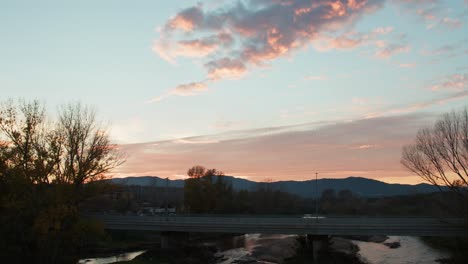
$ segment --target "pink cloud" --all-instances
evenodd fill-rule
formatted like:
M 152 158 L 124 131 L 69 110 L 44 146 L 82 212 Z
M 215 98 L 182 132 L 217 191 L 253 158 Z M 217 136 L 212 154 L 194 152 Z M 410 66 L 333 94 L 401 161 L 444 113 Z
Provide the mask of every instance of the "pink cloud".
M 462 91 L 466 88 L 468 87 L 468 74 L 464 73 L 466 74 L 455 74 L 445 77 L 443 80 L 436 84 L 431 87 L 431 90 L 436 91 L 445 90 L 449 90 Z
M 360 36 L 356 38 L 353 38 L 350 36 L 343 35 L 338 37 L 331 40 L 329 44 L 330 47 L 337 49 L 350 49 L 355 48 L 361 45 L 362 45 L 366 38 L 367 37 L 364 37 Z
M 442 19 L 440 23 L 446 27 L 450 29 L 454 29 L 459 28 L 463 25 L 462 24 L 460 20 L 448 17 L 446 17 Z
M 382 46 L 376 51 L 375 56 L 379 58 L 387 58 L 393 55 L 395 55 L 399 53 L 406 53 L 410 51 L 410 49 L 409 45 L 405 44 L 395 43 L 389 44 L 383 43 L 379 43 L 381 44 L 377 46 Z
M 173 177 L 173 175 L 184 175 L 189 167 L 198 164 L 223 170 L 227 175 L 246 176 L 250 179 L 259 181 L 267 177 L 277 180 L 304 180 L 309 178 L 312 172 L 319 171 L 322 177 L 345 177 L 353 175 L 370 177 L 376 179 L 399 176 L 403 177 L 411 175 L 399 165 L 402 146 L 412 141 L 417 130 L 428 122 L 429 117 L 424 115 L 405 115 L 394 117 L 387 117 L 336 123 L 305 130 L 294 126 L 264 129 L 276 132 L 263 134 L 256 130 L 249 130 L 243 131 L 243 136 L 225 138 L 223 134 L 210 136 L 187 138 L 174 141 L 165 141 L 136 144 L 121 145 L 122 149 L 128 154 L 128 161 L 115 171 L 120 175 L 155 175 L 163 177 Z M 159 144 L 155 148 L 154 143 Z
M 232 36 L 226 33 L 221 32 L 217 34 L 211 35 L 206 37 L 190 39 L 186 39 L 175 42 L 171 42 L 164 38 L 156 42 L 153 47 L 153 51 L 155 52 L 164 59 L 172 63 L 175 63 L 175 58 L 180 57 L 204 57 L 214 52 L 220 48 L 230 46 L 233 42 Z
M 202 10 L 200 6 L 194 6 L 184 10 L 179 13 L 174 17 L 167 22 L 165 27 L 165 31 L 179 30 L 186 31 L 192 31 L 196 29 L 204 19 L 204 15 Z
M 146 103 L 153 103 L 162 101 L 162 100 L 175 95 L 178 96 L 192 96 L 208 90 L 207 81 L 202 81 L 198 82 L 192 82 L 184 84 L 181 84 L 159 96 L 153 98 L 149 101 Z
M 232 62 L 236 63 L 234 76 L 239 76 L 241 72 L 245 72 L 249 66 L 262 65 L 279 57 L 285 56 L 317 39 L 321 34 L 340 32 L 344 26 L 352 24 L 365 14 L 371 13 L 382 6 L 384 0 L 324 0 L 311 2 L 299 0 L 277 1 L 267 1 L 252 0 L 233 4 L 227 4 L 218 9 L 212 10 L 206 10 L 202 4 L 182 10 L 167 22 L 161 33 L 160 39 L 155 43 L 154 50 L 162 57 L 171 61 L 180 56 L 200 56 L 213 55 L 205 65 L 208 71 L 209 78 L 231 78 Z M 217 42 L 197 39 L 193 39 L 193 35 L 200 35 L 207 34 L 216 35 L 222 32 L 229 32 L 229 42 L 234 45 L 225 45 L 221 50 L 216 46 Z M 344 35 L 333 40 L 334 46 L 343 48 L 358 45 L 358 41 Z M 378 30 L 384 33 L 392 30 L 388 28 Z M 221 59 L 230 64 L 227 68 L 225 63 L 220 63 Z M 218 65 L 220 69 L 216 69 Z

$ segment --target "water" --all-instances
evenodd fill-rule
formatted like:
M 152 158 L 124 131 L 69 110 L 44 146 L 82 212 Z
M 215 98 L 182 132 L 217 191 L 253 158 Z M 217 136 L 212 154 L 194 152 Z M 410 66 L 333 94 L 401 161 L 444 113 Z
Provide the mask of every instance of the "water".
M 445 252 L 431 248 L 423 242 L 418 237 L 396 236 L 391 236 L 384 242 L 400 242 L 401 246 L 398 248 L 391 249 L 382 243 L 378 243 L 357 241 L 353 241 L 360 249 L 358 254 L 362 260 L 370 264 L 437 264 L 437 259 L 446 258 L 450 256 Z
M 90 258 L 79 260 L 78 264 L 104 264 L 113 263 L 121 261 L 128 261 L 133 259 L 139 255 L 145 252 L 146 251 L 138 251 L 134 252 L 130 252 L 121 254 L 114 256 L 102 258 Z
M 222 264 L 230 264 L 240 260 L 254 260 L 260 263 L 281 263 L 286 258 L 293 256 L 296 251 L 296 235 L 276 235 L 254 234 L 244 234 L 246 235 L 237 236 L 231 239 L 231 244 L 227 241 L 217 241 L 215 244 L 221 251 L 217 254 L 224 257 L 217 263 Z
M 223 238 L 204 242 L 203 244 L 218 247 L 220 251 L 218 255 L 224 257 L 217 263 L 222 264 L 229 264 L 234 263 L 238 260 L 255 260 L 261 263 L 281 263 L 283 259 L 294 255 L 296 235 L 274 235 L 252 234 L 246 234 L 238 236 Z M 391 249 L 382 243 L 378 243 L 358 241 L 352 241 L 360 247 L 359 257 L 364 261 L 370 264 L 438 264 L 437 259 L 450 257 L 448 253 L 434 249 L 428 246 L 417 237 L 395 236 L 391 236 L 384 242 L 400 242 L 401 246 L 399 248 Z M 131 260 L 145 251 L 137 251 L 104 258 L 92 258 L 80 260 L 79 263 L 94 264 L 104 264 Z

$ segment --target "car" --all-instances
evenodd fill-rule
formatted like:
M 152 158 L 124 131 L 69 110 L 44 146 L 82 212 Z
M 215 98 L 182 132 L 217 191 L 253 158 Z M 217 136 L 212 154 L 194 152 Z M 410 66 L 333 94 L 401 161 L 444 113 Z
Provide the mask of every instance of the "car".
M 323 219 L 326 217 L 322 216 L 319 216 L 311 214 L 305 214 L 301 217 L 304 219 Z

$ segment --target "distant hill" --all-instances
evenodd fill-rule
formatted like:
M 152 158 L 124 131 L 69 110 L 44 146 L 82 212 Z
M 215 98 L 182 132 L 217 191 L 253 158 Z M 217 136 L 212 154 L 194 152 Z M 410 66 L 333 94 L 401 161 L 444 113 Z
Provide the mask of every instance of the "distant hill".
M 376 180 L 360 177 L 350 177 L 342 179 L 320 179 L 316 182 L 319 195 L 326 189 L 333 189 L 337 192 L 346 189 L 365 197 L 376 197 L 387 196 L 404 195 L 420 193 L 429 193 L 438 191 L 437 187 L 427 184 L 419 184 L 415 185 L 401 184 L 390 184 Z M 252 191 L 264 186 L 274 190 L 279 190 L 295 194 L 307 198 L 316 196 L 316 184 L 315 180 L 301 181 L 282 181 L 266 183 L 260 183 L 240 178 L 236 178 L 231 176 L 222 176 L 226 180 L 232 183 L 234 190 L 247 190 Z M 166 179 L 155 176 L 140 176 L 138 177 L 114 178 L 109 181 L 117 184 L 147 186 L 166 187 Z M 182 188 L 184 185 L 184 180 L 168 180 L 168 186 Z

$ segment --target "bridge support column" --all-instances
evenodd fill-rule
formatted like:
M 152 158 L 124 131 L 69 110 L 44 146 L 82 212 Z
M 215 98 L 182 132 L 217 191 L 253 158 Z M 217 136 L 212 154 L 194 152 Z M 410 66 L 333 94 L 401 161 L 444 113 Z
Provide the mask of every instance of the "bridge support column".
M 326 235 L 311 235 L 307 234 L 306 239 L 307 247 L 312 248 L 313 257 L 314 263 L 318 263 L 318 257 L 319 251 L 326 250 L 327 250 L 328 244 L 328 236 Z
M 189 233 L 185 232 L 176 232 L 164 231 L 166 232 L 161 232 L 160 237 L 161 248 L 163 249 L 167 249 L 177 247 L 182 245 L 188 242 L 189 238 Z

